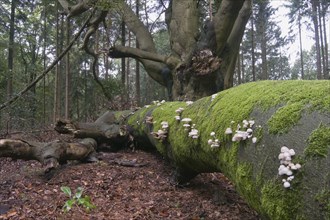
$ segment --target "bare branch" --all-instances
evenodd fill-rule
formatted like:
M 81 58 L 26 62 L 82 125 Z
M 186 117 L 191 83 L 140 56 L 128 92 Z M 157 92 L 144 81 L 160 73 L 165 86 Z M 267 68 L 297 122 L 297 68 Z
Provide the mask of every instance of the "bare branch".
M 137 48 L 128 47 L 117 45 L 118 46 L 111 47 L 109 50 L 108 55 L 113 58 L 131 57 L 140 60 L 144 59 L 152 61 L 159 62 L 166 64 L 168 66 L 173 69 L 175 68 L 181 63 L 179 59 L 177 59 L 172 56 L 166 56 L 155 53 L 148 52 Z
M 83 13 L 89 9 L 94 5 L 96 1 L 94 0 L 83 0 L 79 1 L 79 3 L 74 5 L 70 5 L 68 1 L 64 0 L 58 0 L 58 1 L 61 5 L 66 13 L 67 13 L 69 19 L 70 18 L 76 16 L 77 16 Z

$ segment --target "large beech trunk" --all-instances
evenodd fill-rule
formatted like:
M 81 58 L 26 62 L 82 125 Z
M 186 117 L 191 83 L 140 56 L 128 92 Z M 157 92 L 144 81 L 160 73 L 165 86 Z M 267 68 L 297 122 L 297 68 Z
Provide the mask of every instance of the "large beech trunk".
M 232 181 L 243 198 L 265 218 L 278 219 L 298 219 L 302 216 L 306 219 L 325 219 L 330 217 L 329 212 L 330 175 L 329 171 L 330 159 L 329 154 L 330 132 L 330 98 L 329 94 L 330 86 L 329 81 L 265 81 L 263 82 L 245 84 L 225 91 L 211 97 L 203 98 L 189 105 L 183 102 L 156 103 L 129 114 L 125 112 L 122 117 L 120 112 L 107 112 L 101 118 L 116 118 L 115 122 L 126 126 L 118 126 L 116 137 L 134 138 L 134 142 L 143 147 L 156 147 L 158 151 L 172 162 L 176 170 L 176 179 L 180 184 L 188 181 L 200 172 L 222 172 Z M 291 186 L 286 189 L 281 181 L 289 176 L 277 174 L 280 165 L 279 154 L 283 145 L 295 151 L 296 155 L 292 157 L 292 163 L 301 163 L 302 169 L 293 171 L 294 179 L 290 182 Z M 239 123 L 244 131 L 242 120 L 244 120 L 254 120 L 252 136 L 256 138 L 256 143 L 252 143 L 252 138 L 239 142 L 231 141 Z M 198 131 L 198 138 L 194 140 L 183 126 L 184 122 L 176 121 L 175 116 L 192 119 L 191 123 Z M 114 135 L 107 137 L 106 131 L 98 131 L 103 144 L 116 145 L 117 141 L 113 142 Z M 218 139 L 220 146 L 212 148 L 208 141 Z M 79 124 L 75 132 L 82 134 L 82 130 L 86 125 Z M 232 128 L 234 134 L 226 135 L 225 131 L 228 127 Z M 168 122 L 169 128 L 163 128 L 162 122 Z M 175 113 L 180 107 L 185 108 L 181 113 Z M 215 132 L 215 136 L 210 136 L 211 132 Z
M 203 98 L 193 103 L 175 102 L 156 103 L 131 112 L 107 112 L 93 123 L 87 123 L 59 122 L 56 127 L 56 131 L 73 134 L 77 137 L 95 138 L 100 148 L 107 146 L 111 149 L 133 142 L 138 146 L 153 147 L 172 162 L 176 170 L 176 180 L 180 183 L 187 182 L 196 175 L 203 172 L 223 172 L 234 184 L 237 190 L 248 203 L 266 218 L 277 219 L 326 219 L 330 217 L 329 211 L 330 175 L 329 171 L 330 161 L 329 149 L 330 137 L 330 85 L 328 81 L 265 81 L 261 82 L 244 84 L 208 97 Z M 296 152 L 291 162 L 303 166 L 298 170 L 292 170 L 294 179 L 290 181 L 290 186 L 286 189 L 281 179 L 287 179 L 288 175 L 279 175 L 280 160 L 278 159 L 281 149 L 284 145 Z M 237 141 L 236 131 L 239 123 L 241 132 L 245 131 L 243 120 L 250 121 L 250 137 L 245 140 Z M 1 140 L 0 151 L 0 156 L 12 156 L 11 151 L 15 152 L 15 140 L 6 148 L 6 140 Z M 185 129 L 184 124 L 189 124 L 197 130 Z M 233 134 L 224 134 L 228 127 L 232 128 Z M 178 115 L 181 119 L 190 118 L 191 122 L 178 121 Z M 22 146 L 29 148 L 23 141 Z

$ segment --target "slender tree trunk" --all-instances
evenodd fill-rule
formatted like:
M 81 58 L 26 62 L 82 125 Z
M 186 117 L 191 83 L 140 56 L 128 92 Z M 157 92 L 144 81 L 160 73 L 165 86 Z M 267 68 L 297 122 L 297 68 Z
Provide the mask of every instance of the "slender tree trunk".
M 9 101 L 13 94 L 13 71 L 14 65 L 13 67 L 14 57 L 14 49 L 15 23 L 15 14 L 16 6 L 18 2 L 18 0 L 12 0 L 11 4 L 10 21 L 9 33 L 8 50 L 8 59 L 7 63 L 8 67 L 7 74 L 7 98 Z M 8 108 L 5 117 L 7 121 L 6 120 L 7 128 L 7 133 L 10 128 L 11 128 L 10 121 L 11 112 L 10 108 Z
M 241 80 L 241 64 L 240 66 L 241 62 L 240 59 L 241 55 L 239 54 L 237 58 L 237 69 L 236 74 L 237 72 L 237 77 L 238 85 L 242 83 Z
M 54 115 L 53 122 L 55 123 L 60 116 L 61 109 L 60 104 L 61 99 L 60 98 L 60 92 L 61 72 L 61 65 L 59 62 L 56 66 L 55 71 L 55 86 L 54 91 L 55 89 L 54 96 Z M 61 51 L 60 42 L 60 28 L 61 30 L 60 23 L 60 18 L 59 13 L 57 10 L 56 17 L 56 56 L 58 57 Z M 58 4 L 57 2 L 56 7 L 58 10 Z
M 318 10 L 318 13 L 319 11 L 318 16 L 319 25 L 320 37 L 320 44 L 321 60 L 323 69 L 322 70 L 323 74 L 322 77 L 323 79 L 326 73 L 326 71 L 325 66 L 326 68 L 325 59 L 325 53 L 324 48 L 325 50 L 324 43 L 325 41 L 326 43 L 326 39 L 323 39 L 323 34 L 322 17 L 322 12 L 320 7 L 320 3 L 319 1 L 317 6 Z
M 140 106 L 140 69 L 139 62 L 140 61 L 136 60 L 136 77 L 135 81 L 136 89 L 136 102 L 137 106 Z M 136 14 L 138 18 L 139 16 L 139 7 L 140 1 L 138 0 L 136 0 Z M 136 41 L 136 48 L 139 48 L 139 44 L 137 38 Z
M 301 73 L 301 79 L 303 80 L 305 78 L 304 69 L 303 51 L 302 39 L 301 26 L 301 16 L 300 7 L 299 10 L 299 14 L 298 23 L 299 39 L 300 56 Z
M 325 66 L 324 79 L 330 79 L 330 75 L 329 62 L 329 54 L 328 47 L 327 34 L 326 21 L 325 23 L 326 9 L 324 8 L 324 4 L 320 4 L 322 5 L 322 11 L 323 17 L 322 15 L 323 27 L 323 33 L 325 45 Z
M 242 77 L 241 75 L 242 80 L 241 78 L 242 83 L 245 83 L 245 73 L 244 64 L 244 60 L 243 53 L 241 53 L 241 60 L 240 58 L 241 62 L 241 66 L 240 64 L 241 68 L 241 71 L 242 75 L 241 73 Z
M 262 68 L 261 79 L 263 80 L 267 80 L 268 78 L 268 73 L 267 56 L 267 45 L 265 29 L 265 25 L 263 21 L 262 22 L 262 26 L 261 31 L 262 29 L 261 38 L 261 55 L 262 65 L 261 63 Z
M 71 104 L 70 106 L 71 100 L 71 81 L 70 62 L 70 52 L 68 52 L 66 56 L 66 68 L 65 87 L 65 119 L 70 119 L 70 112 Z M 66 40 L 68 46 L 70 42 L 70 20 L 71 19 L 67 18 L 66 23 Z
M 254 31 L 255 33 L 254 26 L 254 13 L 253 15 L 252 13 L 251 26 L 251 30 L 252 28 L 251 35 L 252 35 L 251 38 L 251 43 L 252 45 L 251 50 L 251 54 L 252 70 L 252 75 L 253 81 L 256 81 L 256 77 L 255 64 L 255 38 Z M 253 13 L 253 11 L 251 12 Z
M 126 64 L 124 56 L 122 59 L 121 57 L 121 79 L 122 87 L 124 88 L 122 94 L 121 100 L 122 104 L 125 102 L 125 98 L 126 98 L 124 94 L 129 91 L 125 91 L 126 73 Z M 125 46 L 126 38 L 126 31 L 125 24 L 123 21 L 121 24 L 121 46 Z
M 316 49 L 316 57 L 317 75 L 317 79 L 322 79 L 322 71 L 321 62 L 320 43 L 319 29 L 318 18 L 318 9 L 317 11 L 318 0 L 311 0 L 312 6 L 312 18 L 314 26 L 315 43 Z
M 16 0 L 12 0 L 11 7 L 10 19 L 9 36 L 8 55 L 8 66 L 7 85 L 7 95 L 8 99 L 10 99 L 13 93 L 13 81 L 12 83 L 13 77 L 13 72 L 14 52 L 14 45 L 15 25 L 15 14 L 16 6 L 18 1 Z
M 128 58 L 126 61 L 126 68 L 127 66 L 126 73 L 126 89 L 127 93 L 126 94 L 126 99 L 128 103 L 130 99 L 130 81 L 131 69 L 130 64 L 131 58 Z M 132 32 L 128 31 L 128 47 L 131 47 L 131 33 Z
M 45 3 L 43 10 L 43 50 L 42 54 L 43 60 L 43 69 L 46 69 L 46 62 L 47 58 L 46 55 L 47 37 L 47 16 L 46 9 L 46 5 Z M 46 124 L 46 77 L 44 77 L 43 80 L 43 126 L 47 125 Z

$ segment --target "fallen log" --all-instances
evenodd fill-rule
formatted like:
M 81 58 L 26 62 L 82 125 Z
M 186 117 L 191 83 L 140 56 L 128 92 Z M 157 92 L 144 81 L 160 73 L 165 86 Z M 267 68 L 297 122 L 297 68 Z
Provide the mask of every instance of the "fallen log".
M 124 133 L 129 133 L 139 145 L 156 147 L 158 151 L 171 161 L 176 168 L 176 179 L 180 184 L 188 181 L 196 175 L 205 172 L 223 172 L 234 184 L 237 190 L 247 202 L 263 216 L 272 219 L 330 219 L 330 159 L 329 155 L 330 141 L 330 81 L 263 81 L 261 82 L 244 84 L 192 103 L 176 102 L 163 103 L 159 102 L 142 108 L 126 117 L 124 122 L 118 123 L 126 125 Z M 117 112 L 107 112 L 108 117 L 119 118 L 121 114 Z M 112 137 L 119 136 L 123 130 L 112 130 Z M 99 119 L 97 124 L 101 124 Z
M 264 81 L 252 83 L 244 84 L 208 97 L 203 98 L 193 103 L 189 102 L 158 102 L 134 112 L 107 112 L 93 123 L 75 123 L 71 122 L 59 123 L 56 131 L 70 133 L 80 138 L 92 136 L 97 140 L 98 147 L 104 145 L 117 146 L 134 141 L 140 146 L 156 148 L 159 152 L 171 161 L 176 168 L 176 179 L 178 183 L 184 183 L 200 173 L 207 172 L 222 172 L 233 182 L 237 190 L 250 206 L 257 210 L 265 219 L 330 219 L 330 175 L 329 171 L 330 163 L 330 81 Z
M 91 161 L 95 161 L 95 151 L 97 143 L 94 139 L 90 138 L 86 138 L 76 143 L 68 143 L 61 141 L 55 141 L 48 143 L 34 142 L 30 142 L 22 140 L 6 139 L 0 139 L 0 157 L 10 157 L 16 159 L 32 160 L 36 160 L 40 162 L 43 166 L 46 173 L 56 168 L 61 164 L 65 164 L 68 160 Z

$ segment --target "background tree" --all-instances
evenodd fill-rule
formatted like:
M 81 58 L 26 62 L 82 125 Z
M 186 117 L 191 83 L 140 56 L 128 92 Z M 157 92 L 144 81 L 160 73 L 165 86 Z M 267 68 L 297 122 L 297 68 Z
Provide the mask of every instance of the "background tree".
M 250 81 L 271 79 L 275 80 L 284 79 L 288 79 L 290 74 L 290 66 L 287 54 L 282 53 L 288 43 L 288 41 L 282 36 L 281 29 L 274 20 L 276 9 L 271 6 L 269 1 L 254 1 L 253 10 L 253 15 L 250 19 L 243 40 L 241 50 L 242 54 L 241 71 L 244 75 L 243 81 L 248 82 Z

